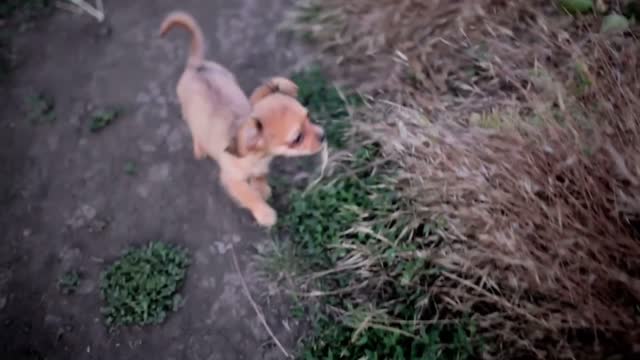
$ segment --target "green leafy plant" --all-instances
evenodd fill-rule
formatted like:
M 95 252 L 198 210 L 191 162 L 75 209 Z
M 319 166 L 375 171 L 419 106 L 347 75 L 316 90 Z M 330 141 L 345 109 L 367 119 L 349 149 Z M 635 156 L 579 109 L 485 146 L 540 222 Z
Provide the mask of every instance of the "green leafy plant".
M 593 10 L 593 0 L 559 0 L 560 5 L 563 9 L 572 14 L 579 13 L 584 13 Z
M 76 271 L 72 270 L 64 273 L 59 279 L 57 285 L 58 289 L 62 294 L 67 295 L 73 294 L 76 291 L 80 281 L 80 274 Z
M 126 253 L 103 273 L 101 279 L 101 290 L 104 303 L 102 310 L 108 325 L 142 325 L 157 324 L 163 322 L 169 312 L 178 310 L 182 303 L 182 298 L 179 291 L 184 281 L 189 263 L 189 257 L 187 251 L 161 242 L 154 242 L 144 247 L 130 250 Z
M 95 133 L 100 131 L 109 125 L 120 116 L 121 112 L 119 109 L 102 109 L 93 113 L 91 117 L 90 126 L 90 131 Z

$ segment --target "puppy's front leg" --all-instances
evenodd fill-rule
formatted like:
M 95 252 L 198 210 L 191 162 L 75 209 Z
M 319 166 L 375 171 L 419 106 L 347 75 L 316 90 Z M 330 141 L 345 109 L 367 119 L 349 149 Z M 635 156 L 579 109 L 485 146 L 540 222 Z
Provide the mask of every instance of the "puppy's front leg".
M 241 206 L 250 210 L 258 223 L 263 226 L 270 227 L 276 223 L 277 219 L 277 214 L 265 201 L 259 192 L 247 182 L 243 180 L 232 179 L 223 175 L 221 178 L 221 182 L 235 201 Z
M 272 192 L 271 188 L 268 182 L 267 175 L 263 176 L 253 177 L 251 180 L 251 184 L 261 195 L 265 200 L 270 198 L 269 197 L 271 196 Z

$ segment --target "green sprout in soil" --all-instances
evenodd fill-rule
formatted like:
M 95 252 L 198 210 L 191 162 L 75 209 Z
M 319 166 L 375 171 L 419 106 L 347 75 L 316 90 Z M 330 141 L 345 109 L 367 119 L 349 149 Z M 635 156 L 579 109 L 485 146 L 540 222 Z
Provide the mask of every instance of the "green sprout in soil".
M 62 294 L 67 295 L 73 294 L 76 291 L 80 281 L 80 277 L 78 272 L 72 270 L 63 274 L 59 279 L 57 285 L 58 289 Z
M 184 281 L 189 263 L 189 257 L 186 250 L 160 242 L 154 242 L 145 247 L 132 249 L 126 253 L 103 273 L 101 279 L 101 290 L 104 303 L 102 310 L 108 325 L 113 326 L 145 325 L 162 323 L 169 312 L 176 311 L 182 304 L 182 298 L 179 292 Z
M 100 131 L 109 125 L 120 116 L 121 111 L 118 109 L 102 109 L 93 113 L 91 117 L 90 127 L 90 131 L 95 133 Z
M 128 175 L 133 176 L 137 174 L 138 173 L 138 169 L 136 163 L 132 161 L 127 161 L 124 166 L 124 172 Z
M 49 123 L 54 122 L 56 117 L 54 111 L 55 107 L 53 98 L 46 94 L 42 93 L 36 95 L 30 96 L 26 99 L 26 105 L 28 108 L 28 114 L 27 116 L 29 121 L 34 124 Z

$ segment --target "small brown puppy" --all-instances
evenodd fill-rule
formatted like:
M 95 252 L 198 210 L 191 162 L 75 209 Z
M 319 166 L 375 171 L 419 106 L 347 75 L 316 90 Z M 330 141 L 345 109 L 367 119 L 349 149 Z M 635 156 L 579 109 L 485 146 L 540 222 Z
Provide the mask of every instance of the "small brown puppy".
M 192 35 L 190 53 L 186 67 L 177 85 L 177 95 L 181 104 L 182 115 L 192 134 L 194 155 L 198 160 L 209 156 L 219 163 L 221 182 L 233 199 L 241 206 L 250 210 L 258 223 L 264 226 L 273 226 L 277 219 L 276 213 L 265 201 L 272 194 L 267 179 L 270 161 L 276 156 L 282 155 L 287 157 L 309 155 L 319 152 L 324 144 L 324 130 L 310 121 L 307 109 L 296 100 L 298 87 L 286 78 L 276 77 L 256 89 L 249 99 L 241 89 L 232 73 L 217 63 L 205 60 L 204 36 L 195 19 L 185 12 L 177 11 L 169 14 L 163 22 L 160 34 L 164 35 L 177 25 L 189 31 Z

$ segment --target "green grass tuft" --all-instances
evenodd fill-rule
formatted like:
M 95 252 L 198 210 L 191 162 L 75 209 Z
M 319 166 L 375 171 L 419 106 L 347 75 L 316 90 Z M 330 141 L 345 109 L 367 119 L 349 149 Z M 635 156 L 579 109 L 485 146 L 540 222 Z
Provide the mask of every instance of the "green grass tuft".
M 429 283 L 439 272 L 424 260 L 407 258 L 404 254 L 413 253 L 417 250 L 411 243 L 403 241 L 402 231 L 405 227 L 401 217 L 389 221 L 399 210 L 398 200 L 383 174 L 372 174 L 367 166 L 377 157 L 375 148 L 365 147 L 358 151 L 350 169 L 363 169 L 346 176 L 338 176 L 308 192 L 297 191 L 290 194 L 290 209 L 284 213 L 278 226 L 281 233 L 288 233 L 295 247 L 290 253 L 297 259 L 297 273 L 312 274 L 340 267 L 341 261 L 353 254 L 354 247 L 377 258 L 378 266 L 387 269 L 390 278 L 388 282 L 372 279 L 369 285 L 354 271 L 344 271 L 322 277 L 311 283 L 314 291 L 328 293 L 321 298 L 326 307 L 320 306 L 321 312 L 311 314 L 315 324 L 312 335 L 305 342 L 301 357 L 306 360 L 335 359 L 469 359 L 478 352 L 479 345 L 472 326 L 467 324 L 439 325 L 419 328 L 411 325 L 426 294 L 411 291 L 415 282 Z M 366 309 L 382 307 L 389 318 L 404 320 L 408 325 L 401 326 L 378 319 L 365 326 L 363 331 L 354 337 L 354 333 L 370 314 Z M 430 228 L 422 225 L 421 231 L 427 235 L 433 235 L 439 225 L 435 224 Z M 366 225 L 368 232 L 352 232 L 355 225 Z M 361 290 L 341 291 L 362 284 Z M 344 310 L 341 316 L 328 308 Z M 398 280 L 392 283 L 391 276 Z M 364 301 L 366 306 L 358 305 Z M 392 243 L 380 239 L 389 239 Z
M 104 303 L 102 311 L 109 326 L 130 325 L 145 325 L 162 323 L 169 312 L 177 310 L 182 304 L 182 298 L 179 291 L 184 281 L 189 263 L 189 257 L 186 250 L 159 242 L 153 242 L 147 246 L 130 250 L 104 272 L 101 278 L 101 290 Z
M 277 229 L 282 232 L 287 232 L 296 243 L 301 256 L 308 257 L 310 270 L 321 267 L 334 262 L 342 255 L 341 251 L 327 252 L 327 247 L 338 245 L 342 239 L 342 234 L 349 229 L 364 216 L 382 211 L 393 211 L 393 193 L 384 183 L 383 178 L 379 175 L 365 176 L 366 169 L 361 172 L 356 172 L 350 175 L 337 178 L 330 182 L 322 184 L 310 191 L 295 190 L 289 194 L 288 204 L 289 208 L 278 223 Z M 364 166 L 375 157 L 375 149 L 364 147 L 356 155 L 353 167 Z
M 472 323 L 461 324 L 455 327 L 453 333 L 450 329 L 434 326 L 427 332 L 423 332 L 417 336 L 407 336 L 412 330 L 408 325 L 405 330 L 388 328 L 383 329 L 369 328 L 363 331 L 354 338 L 354 328 L 326 319 L 320 319 L 314 328 L 315 336 L 307 345 L 299 357 L 304 360 L 339 359 L 396 360 L 433 360 L 446 359 L 465 360 L 473 358 L 473 348 L 472 339 L 475 333 L 475 328 Z M 451 345 L 442 343 L 445 336 L 453 340 Z
M 411 236 L 429 237 L 438 242 L 437 230 L 447 224 L 409 224 L 411 216 L 402 212 L 403 207 L 389 176 L 394 170 L 393 164 L 383 164 L 378 146 L 374 144 L 353 145 L 354 139 L 349 138 L 349 98 L 340 95 L 317 68 L 293 77 L 300 88 L 300 98 L 313 114 L 319 114 L 319 121 L 330 135 L 329 140 L 333 147 L 345 147 L 352 155 L 335 175 L 309 190 L 290 190 L 276 232 L 291 241 L 280 241 L 269 264 L 271 270 L 296 274 L 307 280 L 296 292 L 298 299 L 305 299 L 305 294 L 320 299 L 320 303 L 311 304 L 315 310 L 308 313 L 314 326 L 311 335 L 306 338 L 299 356 L 303 360 L 331 359 L 469 359 L 479 353 L 481 344 L 471 320 L 424 326 L 419 320 L 432 320 L 438 311 L 425 302 L 426 292 L 415 291 L 416 285 L 423 284 L 425 289 L 439 274 L 437 267 L 414 255 L 420 252 Z M 387 274 L 387 279 L 363 276 L 368 266 L 375 266 L 377 273 Z M 337 270 L 355 262 L 364 263 L 349 270 Z M 298 317 L 301 308 L 298 304 L 291 313 Z

